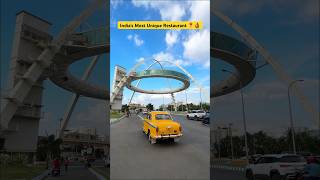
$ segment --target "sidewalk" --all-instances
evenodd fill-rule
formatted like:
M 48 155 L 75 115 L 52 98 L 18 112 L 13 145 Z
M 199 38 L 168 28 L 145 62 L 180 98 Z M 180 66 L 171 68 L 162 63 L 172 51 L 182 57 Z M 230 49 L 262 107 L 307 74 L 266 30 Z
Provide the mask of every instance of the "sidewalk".
M 67 173 L 66 173 L 62 167 L 61 176 L 57 177 L 52 177 L 50 176 L 46 179 L 51 180 L 69 180 L 73 179 L 78 180 L 98 180 L 98 178 L 91 172 L 87 168 L 79 166 L 70 166 Z

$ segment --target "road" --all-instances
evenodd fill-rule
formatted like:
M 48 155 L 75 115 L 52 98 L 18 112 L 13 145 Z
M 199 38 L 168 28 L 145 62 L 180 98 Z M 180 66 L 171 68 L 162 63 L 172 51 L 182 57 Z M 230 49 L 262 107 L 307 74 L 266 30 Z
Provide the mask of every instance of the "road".
M 146 136 L 142 131 L 142 121 L 138 116 L 134 115 L 132 117 L 123 119 L 116 123 L 111 125 L 111 145 L 110 149 L 111 161 L 110 165 L 111 177 L 112 180 L 135 179 L 146 179 L 150 180 L 157 179 L 191 179 L 196 180 L 209 179 L 210 175 L 209 166 L 210 168 L 210 136 L 209 127 L 203 125 L 199 122 L 187 120 L 182 116 L 174 116 L 174 119 L 181 123 L 183 131 L 183 136 L 178 143 L 162 142 L 155 144 L 149 144 Z
M 212 180 L 246 180 L 244 173 L 239 171 L 226 170 L 213 168 L 211 173 L 213 174 L 211 176 L 213 177 Z
M 67 172 L 65 170 L 63 164 L 61 167 L 61 172 L 60 176 L 56 177 L 52 177 L 50 176 L 47 178 L 45 179 L 52 180 L 68 180 L 72 179 L 81 180 L 89 180 L 87 179 L 94 180 L 98 180 L 98 179 L 92 172 L 91 173 L 87 167 L 86 169 L 83 162 L 71 162 Z M 102 160 L 98 160 L 93 163 L 92 162 L 92 166 L 103 166 L 104 162 Z

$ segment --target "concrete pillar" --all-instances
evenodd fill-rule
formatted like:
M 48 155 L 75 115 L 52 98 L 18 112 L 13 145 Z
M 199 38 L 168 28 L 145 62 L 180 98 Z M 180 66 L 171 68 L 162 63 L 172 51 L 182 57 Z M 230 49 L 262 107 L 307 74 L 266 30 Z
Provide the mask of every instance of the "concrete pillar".
M 9 90 L 13 88 L 16 83 L 20 80 L 31 65 L 43 50 L 43 45 L 51 41 L 52 37 L 48 33 L 51 24 L 44 20 L 25 11 L 20 11 L 16 17 L 16 23 L 11 58 L 10 71 Z M 19 106 L 15 114 L 9 124 L 9 128 L 3 135 L 5 140 L 4 147 L 7 152 L 35 152 L 37 147 L 39 121 L 41 117 L 43 83 L 45 77 L 41 77 L 31 89 L 24 101 Z

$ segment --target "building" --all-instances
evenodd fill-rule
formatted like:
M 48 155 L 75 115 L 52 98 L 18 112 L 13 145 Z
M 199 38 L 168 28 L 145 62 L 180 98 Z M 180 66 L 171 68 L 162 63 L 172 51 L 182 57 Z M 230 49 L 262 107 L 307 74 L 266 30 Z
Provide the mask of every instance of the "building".
M 126 69 L 123 67 L 117 65 L 116 67 L 115 65 L 114 76 L 112 88 L 112 94 L 116 88 L 117 84 L 118 85 L 122 78 L 126 76 Z M 116 110 L 121 110 L 122 105 L 123 93 L 123 88 L 122 88 L 115 98 L 111 105 L 112 106 L 111 109 Z
M 63 157 L 80 157 L 86 155 L 92 155 L 96 157 L 97 158 L 102 158 L 107 152 L 107 146 L 108 146 L 106 137 L 97 134 L 96 129 L 77 129 L 75 130 L 70 130 L 69 132 L 65 132 L 62 139 L 61 151 Z

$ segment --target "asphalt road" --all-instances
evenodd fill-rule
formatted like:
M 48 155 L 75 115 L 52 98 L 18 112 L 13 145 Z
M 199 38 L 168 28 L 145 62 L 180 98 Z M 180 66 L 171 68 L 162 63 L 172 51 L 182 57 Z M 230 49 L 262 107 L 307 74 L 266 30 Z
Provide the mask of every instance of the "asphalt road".
M 85 167 L 84 162 L 77 161 L 75 162 L 71 162 L 68 168 L 68 170 L 66 173 L 64 165 L 62 164 L 61 168 L 61 172 L 60 176 L 56 177 L 49 176 L 45 179 L 52 180 L 69 180 L 73 179 L 80 180 L 98 180 L 98 178 L 91 172 Z M 92 167 L 97 166 L 102 167 L 104 164 L 103 160 L 96 160 L 93 164 L 92 162 Z
M 183 136 L 178 143 L 172 143 L 165 141 L 150 145 L 147 138 L 142 131 L 142 121 L 138 116 L 134 115 L 130 118 L 125 118 L 116 123 L 111 125 L 111 141 L 110 154 L 111 160 L 110 164 L 111 180 L 140 179 L 138 180 L 146 179 L 150 180 L 159 179 L 169 179 L 167 180 L 179 179 L 206 180 L 210 178 L 210 136 L 209 127 L 203 125 L 199 122 L 187 120 L 182 116 L 173 116 L 177 121 L 181 123 L 183 130 Z
M 246 180 L 245 176 L 243 172 L 228 170 L 221 169 L 217 169 L 213 168 L 211 174 L 212 172 L 211 176 L 212 176 L 211 180 Z

